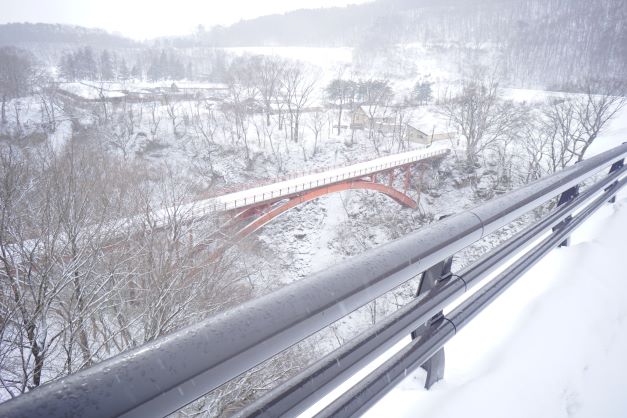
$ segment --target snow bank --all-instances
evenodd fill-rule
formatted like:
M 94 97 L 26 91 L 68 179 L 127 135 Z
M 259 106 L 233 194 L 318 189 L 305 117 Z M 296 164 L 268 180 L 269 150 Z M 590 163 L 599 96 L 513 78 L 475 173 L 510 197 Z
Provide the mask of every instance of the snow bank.
M 111 90 L 108 85 L 94 85 L 81 82 L 73 82 L 71 83 L 63 83 L 59 85 L 59 89 L 87 100 L 95 100 L 103 98 L 114 98 L 125 97 L 125 92 Z

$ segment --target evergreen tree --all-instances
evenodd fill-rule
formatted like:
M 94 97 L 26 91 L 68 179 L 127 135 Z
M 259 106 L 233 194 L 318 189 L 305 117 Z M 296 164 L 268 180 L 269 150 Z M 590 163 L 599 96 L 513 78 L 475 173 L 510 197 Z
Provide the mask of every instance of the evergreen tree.
M 147 78 L 151 81 L 157 81 L 162 79 L 163 77 L 160 64 L 158 60 L 153 60 L 150 65 L 147 71 Z
M 191 61 L 187 64 L 185 72 L 185 77 L 189 80 L 191 80 L 195 78 L 194 75 L 193 66 L 191 62 Z
M 77 78 L 84 79 L 93 80 L 97 78 L 97 65 L 94 57 L 93 50 L 89 47 L 84 47 L 77 52 L 74 58 L 77 70 Z
M 162 50 L 158 61 L 156 64 L 157 72 L 156 70 L 157 78 L 155 79 L 160 79 L 167 78 L 169 74 L 169 60 L 165 50 Z
M 61 60 L 59 64 L 59 68 L 61 76 L 67 81 L 75 81 L 77 78 L 77 71 L 74 54 L 70 53 L 65 53 L 61 58 Z
M 129 79 L 130 75 L 130 73 L 125 60 L 124 58 L 121 58 L 119 62 L 117 77 L 120 80 L 125 80 Z
M 415 102 L 419 104 L 426 104 L 432 100 L 432 90 L 431 83 L 427 82 L 417 82 L 414 87 L 412 94 Z
M 141 65 L 138 63 L 137 63 L 132 67 L 131 71 L 131 75 L 134 79 L 138 79 L 139 80 L 143 79 L 143 73 Z
M 112 80 L 114 77 L 114 69 L 112 60 L 111 56 L 106 49 L 102 51 L 100 59 L 100 76 L 101 80 Z

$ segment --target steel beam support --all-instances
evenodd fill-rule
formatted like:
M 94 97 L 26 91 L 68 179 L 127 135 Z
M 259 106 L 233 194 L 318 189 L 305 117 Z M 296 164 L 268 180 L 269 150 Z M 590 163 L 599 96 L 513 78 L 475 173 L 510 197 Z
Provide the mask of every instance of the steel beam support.
M 453 257 L 449 257 L 423 272 L 416 295 L 417 298 L 423 297 L 437 286 L 444 286 L 449 282 L 452 276 L 451 269 L 453 261 Z M 429 360 L 420 366 L 427 372 L 425 387 L 428 390 L 438 381 L 442 380 L 444 376 L 445 362 L 445 357 L 444 348 L 440 348 Z M 442 311 L 440 311 L 426 323 L 411 333 L 412 340 L 420 337 L 420 335 L 433 333 L 439 327 L 444 316 Z M 447 217 L 446 215 L 439 218 L 441 220 Z
M 616 172 L 623 168 L 624 164 L 624 158 L 620 160 L 615 162 L 611 167 L 609 172 L 609 176 Z M 616 200 L 616 196 L 613 196 L 608 202 L 613 204 Z M 606 189 L 607 192 L 609 190 L 611 186 Z
M 443 286 L 451 280 L 451 268 L 454 257 L 450 257 L 430 268 L 423 273 L 416 296 L 418 298 L 425 295 L 437 286 Z M 441 348 L 426 362 L 420 366 L 427 372 L 425 384 L 425 389 L 430 389 L 437 381 L 442 380 L 444 376 L 445 360 L 444 348 Z M 430 333 L 439 327 L 444 316 L 443 311 L 439 311 L 426 323 L 410 334 L 413 340 L 426 333 Z
M 560 196 L 558 200 L 557 206 L 559 207 L 571 201 L 576 198 L 579 194 L 579 186 L 578 184 L 563 192 Z M 563 220 L 560 224 L 553 228 L 553 232 L 558 231 L 563 228 L 572 220 L 572 216 L 569 215 L 566 219 Z M 568 246 L 570 243 L 570 238 L 568 237 L 558 246 L 561 247 Z

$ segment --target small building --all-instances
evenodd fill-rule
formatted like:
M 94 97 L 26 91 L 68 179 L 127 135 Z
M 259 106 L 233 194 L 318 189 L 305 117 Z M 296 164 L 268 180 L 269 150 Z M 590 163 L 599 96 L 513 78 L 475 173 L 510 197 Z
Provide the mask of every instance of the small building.
M 351 128 L 354 129 L 378 129 L 387 125 L 393 125 L 396 119 L 394 115 L 389 113 L 389 109 L 385 106 L 371 105 L 361 105 L 352 114 Z
M 409 141 L 422 144 L 430 144 L 430 136 L 417 127 L 413 126 L 413 125 L 408 123 L 406 126 L 406 139 Z
M 421 126 L 420 127 L 409 122 L 406 126 L 406 139 L 411 142 L 425 145 L 429 145 L 435 141 L 444 140 L 450 140 L 456 138 L 456 133 L 452 132 L 437 131 L 437 126 L 433 126 L 430 133 L 425 132 L 426 129 Z
M 399 130 L 399 126 L 395 123 L 376 122 L 374 126 L 374 129 L 379 133 L 384 135 L 388 135 L 393 134 Z

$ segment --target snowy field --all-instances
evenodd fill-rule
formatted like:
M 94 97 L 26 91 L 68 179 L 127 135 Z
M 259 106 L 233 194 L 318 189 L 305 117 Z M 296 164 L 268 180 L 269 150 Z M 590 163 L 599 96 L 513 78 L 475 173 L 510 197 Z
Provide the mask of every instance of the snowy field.
M 108 85 L 102 82 L 100 85 L 96 84 L 81 82 L 73 82 L 71 83 L 64 83 L 60 84 L 59 89 L 87 100 L 95 100 L 105 98 L 109 99 L 114 98 L 120 98 L 126 96 L 122 91 L 114 91 L 111 85 Z
M 105 81 L 101 82 L 91 81 L 69 82 L 59 83 L 59 90 L 66 92 L 85 100 L 95 101 L 96 100 L 121 98 L 126 97 L 129 93 L 140 94 L 150 94 L 152 90 L 166 90 L 170 91 L 174 85 L 181 90 L 204 90 L 208 91 L 223 90 L 228 89 L 225 84 L 209 82 L 205 83 L 174 80 L 146 81 L 133 80 L 129 80 L 124 82 L 111 82 Z

